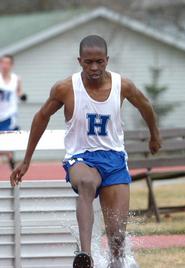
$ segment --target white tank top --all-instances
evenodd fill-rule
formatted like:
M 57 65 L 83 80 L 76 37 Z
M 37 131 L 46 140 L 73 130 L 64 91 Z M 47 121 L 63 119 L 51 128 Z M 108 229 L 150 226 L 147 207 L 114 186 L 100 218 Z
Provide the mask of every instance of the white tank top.
M 89 95 L 84 87 L 81 75 L 81 72 L 73 74 L 72 78 L 72 82 L 74 94 L 74 109 L 72 118 L 66 122 L 67 129 L 64 141 L 66 150 L 66 154 L 65 158 L 69 158 L 75 154 L 82 153 L 86 151 L 107 150 L 124 151 L 124 142 L 122 123 L 120 114 L 121 112 L 121 102 L 120 98 L 121 92 L 121 77 L 118 73 L 111 72 L 112 87 L 108 99 L 102 102 L 92 99 Z
M 16 93 L 18 85 L 18 79 L 17 75 L 12 73 L 10 81 L 7 84 L 4 80 L 1 73 L 0 74 L 0 121 L 6 120 L 7 119 L 17 113 L 17 95 Z

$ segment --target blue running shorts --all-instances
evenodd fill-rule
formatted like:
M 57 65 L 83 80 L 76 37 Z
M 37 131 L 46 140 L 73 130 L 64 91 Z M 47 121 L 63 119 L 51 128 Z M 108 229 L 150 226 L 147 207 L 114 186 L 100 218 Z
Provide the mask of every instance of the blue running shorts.
M 11 118 L 9 118 L 5 120 L 0 122 L 0 131 L 7 131 L 12 130 L 11 127 Z
M 98 196 L 99 192 L 99 190 L 103 187 L 120 184 L 130 184 L 131 182 L 131 176 L 130 176 L 127 164 L 127 156 L 126 152 L 120 151 L 122 152 L 111 150 L 106 151 L 104 150 L 98 150 L 96 151 L 86 151 L 83 153 L 77 154 L 72 157 L 69 159 L 65 159 L 63 162 L 63 166 L 66 172 L 66 182 L 70 182 L 69 170 L 71 166 L 72 166 L 76 163 L 80 162 L 84 163 L 90 167 L 96 168 L 100 174 L 100 175 L 102 179 L 101 184 L 97 190 L 96 197 Z M 77 189 L 72 189 L 77 193 L 78 193 Z
M 19 128 L 16 124 L 16 117 L 14 114 L 13 116 L 8 118 L 8 119 L 1 121 L 0 122 L 0 131 L 8 131 L 19 130 Z

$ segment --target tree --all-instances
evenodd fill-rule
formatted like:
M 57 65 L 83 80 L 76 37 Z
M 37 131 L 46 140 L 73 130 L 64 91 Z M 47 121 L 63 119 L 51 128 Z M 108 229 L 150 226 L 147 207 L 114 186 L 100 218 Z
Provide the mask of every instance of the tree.
M 152 67 L 151 70 L 152 76 L 152 80 L 150 84 L 145 85 L 145 91 L 147 95 L 151 101 L 155 111 L 157 115 L 157 121 L 159 126 L 161 126 L 162 120 L 165 117 L 174 109 L 176 105 L 173 103 L 165 103 L 163 97 L 162 99 L 162 95 L 168 90 L 168 87 L 164 85 L 159 85 L 159 80 L 162 70 L 161 68 L 156 67 Z

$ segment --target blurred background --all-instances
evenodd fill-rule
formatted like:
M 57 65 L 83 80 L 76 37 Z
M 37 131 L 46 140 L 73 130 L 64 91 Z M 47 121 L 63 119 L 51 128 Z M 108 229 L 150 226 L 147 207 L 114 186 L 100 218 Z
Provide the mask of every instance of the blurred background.
M 22 129 L 29 129 L 31 118 L 48 96 L 51 86 L 56 82 L 80 70 L 77 60 L 80 39 L 89 34 L 98 34 L 104 37 L 108 43 L 110 60 L 109 69 L 118 72 L 124 77 L 130 78 L 152 101 L 159 118 L 160 127 L 180 127 L 184 125 L 185 103 L 185 93 L 184 89 L 185 75 L 185 0 L 173 0 L 156 1 L 146 0 L 103 0 L 99 1 L 93 0 L 32 0 L 8 0 L 0 2 L 0 55 L 7 54 L 13 54 L 15 58 L 14 71 L 22 78 L 25 92 L 28 96 L 28 101 L 19 105 L 19 124 Z M 144 124 L 133 107 L 125 103 L 125 110 L 123 114 L 126 129 L 143 128 Z M 53 129 L 64 128 L 64 121 L 63 112 L 59 111 L 52 119 L 48 128 Z
M 51 87 L 56 81 L 61 80 L 80 70 L 77 60 L 80 40 L 85 36 L 91 34 L 101 35 L 107 41 L 110 59 L 108 68 L 132 80 L 140 90 L 148 96 L 156 111 L 160 128 L 185 128 L 185 98 L 185 0 L 20 0 L 0 0 L 0 56 L 7 54 L 13 55 L 15 60 L 13 71 L 22 79 L 24 92 L 27 96 L 27 101 L 19 103 L 19 111 L 18 124 L 22 130 L 29 130 L 33 116 L 47 98 Z M 74 218 L 76 196 L 72 195 L 69 188 L 61 178 L 65 178 L 59 161 L 63 158 L 64 151 L 49 151 L 37 151 L 34 155 L 34 160 L 27 175 L 24 180 L 35 180 L 35 182 L 26 182 L 22 184 L 20 198 L 23 230 L 24 234 L 22 244 L 23 253 L 17 252 L 17 259 L 22 259 L 24 267 L 46 267 L 61 267 L 61 260 L 65 256 L 69 256 L 72 261 L 72 248 L 68 248 L 71 238 L 66 236 L 66 231 L 61 234 L 61 219 Z M 150 266 L 156 268 L 178 267 L 183 268 L 185 261 L 185 240 L 184 211 L 174 216 L 167 212 L 163 217 L 161 223 L 156 224 L 154 217 L 148 218 L 140 217 L 131 219 L 128 225 L 128 230 L 134 236 L 139 235 L 141 240 L 136 237 L 136 245 L 140 248 L 149 247 L 142 251 L 138 251 L 136 255 L 142 268 Z M 3 180 L 0 189 L 1 206 L 0 211 L 0 232 L 5 232 L 0 241 L 0 268 L 20 268 L 19 261 L 15 267 L 13 253 L 14 230 L 4 229 L 9 228 L 8 221 L 12 224 L 14 210 L 12 198 L 16 194 L 5 180 L 9 179 L 10 167 L 3 162 L 0 166 L 0 180 Z M 161 181 L 154 184 L 157 203 L 163 206 L 175 205 L 184 206 L 184 178 L 165 182 Z M 131 190 L 131 209 L 142 209 L 147 207 L 148 189 L 144 181 L 133 183 Z M 126 130 L 143 129 L 145 125 L 135 108 L 126 101 L 123 106 L 123 118 Z M 61 110 L 51 118 L 48 129 L 65 129 L 63 110 Z M 22 159 L 24 152 L 15 152 L 15 161 Z M 44 225 L 43 233 L 36 229 L 37 225 Z M 176 152 L 182 157 L 179 147 Z M 164 239 L 161 235 L 167 235 L 168 240 Z M 152 235 L 158 235 L 155 241 Z M 67 244 L 62 241 L 65 237 Z M 31 258 L 35 259 L 30 265 Z

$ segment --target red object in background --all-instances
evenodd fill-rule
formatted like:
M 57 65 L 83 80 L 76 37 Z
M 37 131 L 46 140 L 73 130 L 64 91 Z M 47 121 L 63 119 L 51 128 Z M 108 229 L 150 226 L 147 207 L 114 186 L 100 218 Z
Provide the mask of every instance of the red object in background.
M 65 179 L 65 172 L 62 166 L 62 162 L 32 162 L 28 171 L 24 177 L 23 179 L 28 180 L 58 180 Z M 9 180 L 9 178 L 11 171 L 8 165 L 9 164 L 0 164 L 0 181 L 7 180 Z M 180 166 L 182 167 L 155 168 L 151 171 L 156 172 L 177 171 L 183 171 L 185 170 L 185 166 Z M 145 172 L 147 170 L 143 169 L 139 169 L 141 170 L 131 170 L 131 175 L 134 175 L 141 172 Z
M 180 247 L 184 247 L 185 245 L 185 235 L 145 235 L 143 236 L 132 236 L 130 237 L 131 241 L 131 246 L 132 244 L 133 249 L 137 250 L 138 249 L 150 249 L 161 248 Z M 102 244 L 104 248 L 107 248 L 108 246 L 108 242 L 106 236 L 103 236 L 102 239 Z
M 27 173 L 26 174 L 23 178 L 23 180 L 60 180 L 65 178 L 65 172 L 62 166 L 62 163 L 58 162 L 32 162 Z M 0 164 L 0 181 L 6 180 L 10 180 L 9 179 L 11 172 L 10 168 L 9 168 L 8 164 Z

